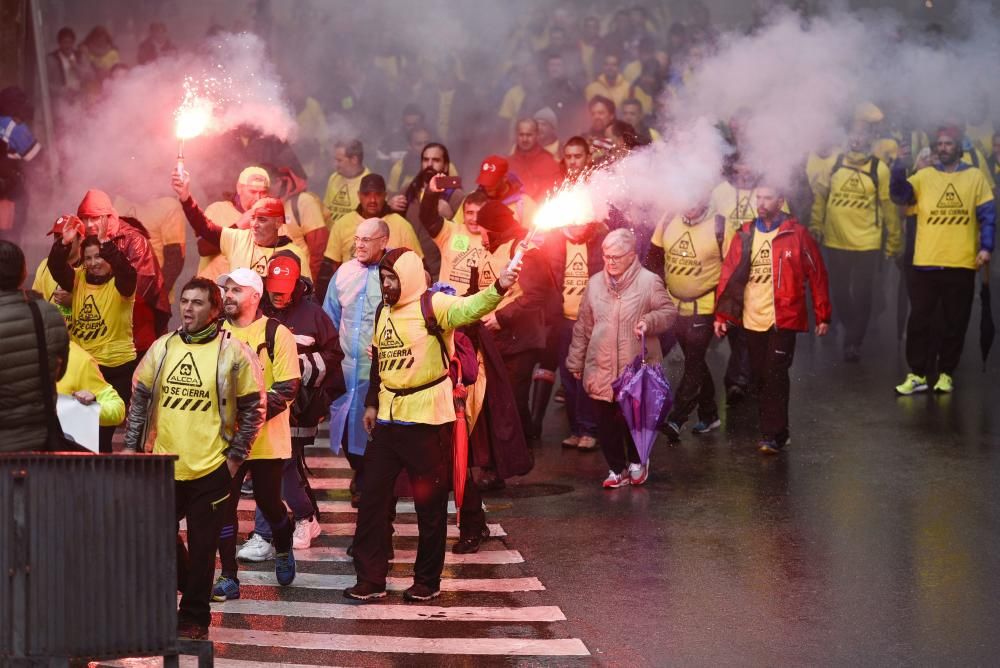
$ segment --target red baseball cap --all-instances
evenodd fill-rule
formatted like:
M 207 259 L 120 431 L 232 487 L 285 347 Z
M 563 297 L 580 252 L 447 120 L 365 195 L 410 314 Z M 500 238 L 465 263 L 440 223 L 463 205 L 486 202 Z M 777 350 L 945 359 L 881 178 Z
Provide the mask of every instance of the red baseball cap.
M 275 255 L 268 264 L 265 282 L 266 291 L 281 294 L 292 293 L 300 276 L 301 269 L 297 258 L 286 255 Z
M 71 215 L 63 215 L 56 220 L 52 228 L 46 235 L 62 235 L 67 226 L 75 228 L 79 237 L 83 237 L 86 231 L 85 224 L 77 216 Z
M 264 197 L 253 205 L 254 216 L 258 215 L 268 217 L 276 217 L 285 218 L 285 211 L 283 202 L 280 199 L 272 197 Z
M 480 172 L 476 180 L 477 184 L 486 188 L 493 188 L 499 185 L 507 175 L 509 168 L 508 162 L 504 157 L 497 155 L 491 155 L 484 159 Z

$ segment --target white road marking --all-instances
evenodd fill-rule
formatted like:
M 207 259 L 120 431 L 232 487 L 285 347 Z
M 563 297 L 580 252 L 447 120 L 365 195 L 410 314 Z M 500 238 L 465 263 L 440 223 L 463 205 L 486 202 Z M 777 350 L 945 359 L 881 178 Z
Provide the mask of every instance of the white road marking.
M 357 514 L 357 508 L 352 508 L 349 501 L 334 501 L 318 500 L 318 505 L 321 513 L 344 513 Z M 397 513 L 416 513 L 413 501 L 407 501 L 399 500 L 396 507 Z M 256 510 L 256 504 L 251 497 L 240 498 L 238 505 L 238 510 Z M 453 500 L 449 500 L 448 505 L 448 510 L 449 514 L 455 514 L 456 508 Z
M 310 469 L 327 469 L 350 470 L 349 462 L 343 456 L 306 456 L 306 466 Z
M 222 643 L 313 650 L 421 654 L 491 655 L 512 656 L 590 656 L 589 652 L 580 639 L 548 639 L 490 638 L 424 638 L 366 635 L 284 632 L 220 628 L 212 627 L 209 634 L 213 641 Z
M 446 550 L 445 559 L 445 564 L 465 564 L 498 565 L 524 563 L 523 557 L 518 551 L 498 549 L 496 550 L 482 549 L 478 552 L 469 554 L 456 554 Z M 315 547 L 294 552 L 297 563 L 320 562 L 349 562 L 353 561 L 352 557 L 348 556 L 344 547 Z M 415 563 L 416 551 L 395 549 L 395 557 L 391 563 L 410 564 Z
M 355 523 L 320 523 L 322 533 L 329 536 L 353 536 L 355 532 Z M 419 536 L 417 523 L 394 523 L 396 537 L 415 537 Z M 254 528 L 254 522 L 249 520 L 240 520 L 238 529 L 241 535 L 249 534 Z M 492 537 L 505 537 L 506 533 L 499 524 L 487 524 Z M 459 527 L 452 525 L 447 525 L 447 538 L 459 538 Z M 180 531 L 186 531 L 186 520 L 180 520 Z
M 546 589 L 536 577 L 526 577 L 522 578 L 442 578 L 440 590 L 454 592 L 488 592 L 501 593 L 535 591 L 542 591 Z M 298 573 L 290 587 L 330 590 L 344 589 L 356 583 L 356 575 L 339 575 L 304 573 Z M 241 570 L 239 574 L 240 583 L 244 585 L 254 585 L 278 587 L 274 573 L 270 571 L 259 571 Z M 386 590 L 402 592 L 413 584 L 412 578 L 388 577 Z M 224 606 L 220 605 L 212 609 L 218 611 L 224 611 Z
M 414 604 L 384 605 L 331 604 L 269 600 L 237 599 L 226 602 L 213 608 L 214 611 L 229 614 L 315 618 L 320 619 L 371 620 L 495 622 L 512 622 L 517 623 L 566 621 L 566 617 L 557 606 L 495 607 L 464 606 L 460 607 L 444 607 Z

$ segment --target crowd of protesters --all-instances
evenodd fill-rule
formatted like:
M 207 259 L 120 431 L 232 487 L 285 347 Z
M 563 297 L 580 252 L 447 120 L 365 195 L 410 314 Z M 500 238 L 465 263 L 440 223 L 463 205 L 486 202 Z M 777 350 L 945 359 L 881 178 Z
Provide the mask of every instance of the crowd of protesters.
M 860 102 L 845 146 L 805 157 L 801 188 L 781 188 L 752 172 L 741 156 L 739 119 L 717 119 L 731 149 L 716 189 L 687 211 L 612 210 L 606 219 L 555 229 L 524 243 L 539 204 L 556 188 L 576 183 L 670 133 L 668 100 L 712 47 L 715 33 L 701 10 L 688 24 L 658 25 L 655 15 L 636 6 L 607 18 L 557 16 L 544 29 L 513 36 L 534 57 L 512 65 L 495 116 L 483 119 L 453 61 L 432 72 L 431 101 L 403 92 L 398 126 L 377 137 L 330 140 L 324 129 L 291 146 L 246 127 L 217 143 L 218 165 L 150 177 L 169 182 L 177 197 L 132 203 L 120 193 L 86 192 L 75 213 L 53 212 L 52 244 L 27 293 L 25 256 L 15 243 L 0 240 L 0 450 L 47 449 L 54 443 L 42 399 L 54 391 L 40 374 L 43 360 L 60 393 L 101 406 L 100 452 L 113 451 L 115 426 L 123 426 L 125 450 L 176 454 L 177 516 L 188 521 L 179 620 L 183 635 L 205 637 L 211 601 L 240 597 L 238 561 L 275 561 L 275 579 L 285 586 L 295 579 L 294 550 L 308 547 L 321 530 L 303 458 L 326 421 L 332 449 L 349 460 L 358 524 L 351 549 L 359 581 L 344 593 L 357 601 L 385 597 L 397 480 L 405 470 L 421 525 L 414 581 L 403 597 L 422 602 L 440 594 L 453 432 L 468 430 L 470 471 L 456 552 L 474 552 L 488 535 L 479 493 L 527 472 L 553 390 L 567 417 L 563 447 L 602 451 L 609 467 L 604 488 L 644 485 L 648 476 L 617 402 L 612 383 L 637 354 L 657 365 L 676 343 L 683 356 L 683 375 L 660 429 L 668 441 L 679 441 L 693 412 L 692 434 L 703 435 L 721 427 L 716 384 L 705 358 L 716 337 L 729 339 L 724 401 L 759 397 L 759 452 L 775 456 L 789 444 L 790 369 L 798 333 L 839 325 L 845 362 L 859 362 L 875 299 L 874 272 L 888 259 L 903 266 L 910 307 L 905 353 L 911 372 L 895 391 L 904 395 L 922 391 L 951 392 L 970 314 L 976 273 L 993 252 L 998 143 L 978 119 L 943 119 L 937 128 L 899 130 L 873 104 Z M 106 30 L 94 28 L 78 50 L 72 30 L 63 29 L 47 64 L 58 95 L 84 95 L 123 64 Z M 254 531 L 237 550 L 236 505 L 248 473 L 258 511 Z M 345 64 L 338 105 L 355 115 L 365 106 L 363 89 Z M 138 57 L 144 63 L 175 50 L 162 24 L 153 24 Z M 26 131 L 6 133 L 9 161 L 28 160 L 39 149 Z M 380 54 L 376 73 L 407 69 L 404 54 Z M 318 97 L 303 97 L 300 124 L 324 117 Z M 198 239 L 198 267 L 184 257 L 187 230 Z M 19 128 L 24 120 L 0 109 L 0 127 Z M 203 208 L 190 191 L 195 184 L 211 199 Z

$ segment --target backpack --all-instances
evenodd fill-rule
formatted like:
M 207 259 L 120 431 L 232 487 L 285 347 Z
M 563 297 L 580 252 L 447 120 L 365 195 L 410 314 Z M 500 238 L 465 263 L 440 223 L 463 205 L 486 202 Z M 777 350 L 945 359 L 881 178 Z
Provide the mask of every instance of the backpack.
M 879 187 L 878 168 L 880 162 L 878 158 L 874 156 L 870 156 L 869 167 L 868 171 L 864 172 L 854 167 L 848 166 L 844 164 L 844 154 L 840 153 L 837 157 L 831 170 L 830 175 L 831 185 L 833 175 L 841 168 L 867 175 L 873 183 L 875 200 L 875 223 L 876 227 L 880 227 L 880 208 L 878 200 Z
M 265 341 L 257 346 L 256 352 L 259 357 L 260 351 L 266 348 L 270 361 L 274 364 L 274 356 L 276 333 L 278 328 L 281 323 L 276 319 L 264 316 L 266 317 L 265 332 Z

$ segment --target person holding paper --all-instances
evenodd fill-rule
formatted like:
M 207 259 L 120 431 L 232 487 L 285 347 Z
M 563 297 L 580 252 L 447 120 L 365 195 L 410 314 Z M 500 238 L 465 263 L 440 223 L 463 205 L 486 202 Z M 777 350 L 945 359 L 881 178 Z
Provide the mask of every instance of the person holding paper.
M 82 405 L 91 405 L 96 401 L 100 406 L 99 423 L 101 427 L 116 427 L 124 421 L 126 413 L 124 401 L 114 388 L 105 380 L 95 359 L 75 341 L 70 340 L 67 367 L 63 376 L 56 385 L 58 394 L 72 396 Z

